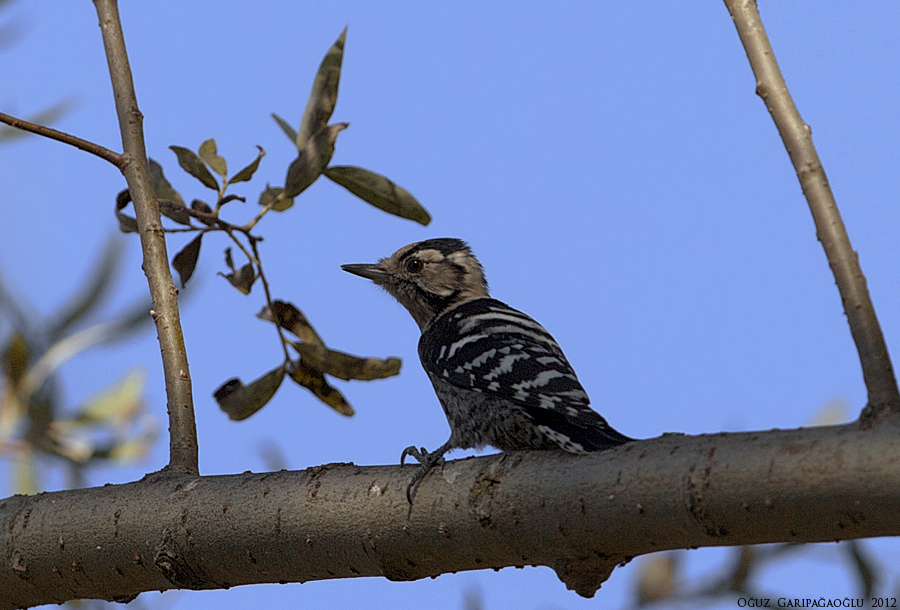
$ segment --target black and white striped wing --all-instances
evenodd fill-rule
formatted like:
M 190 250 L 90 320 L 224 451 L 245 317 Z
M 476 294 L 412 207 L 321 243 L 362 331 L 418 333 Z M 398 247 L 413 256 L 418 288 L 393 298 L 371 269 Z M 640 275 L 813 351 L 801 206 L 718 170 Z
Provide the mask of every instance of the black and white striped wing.
M 632 440 L 610 427 L 602 417 L 590 408 L 589 399 L 558 344 L 540 324 L 525 314 L 493 299 L 485 298 L 467 302 L 440 316 L 423 334 L 419 344 L 419 352 L 423 365 L 427 371 L 457 387 L 501 397 L 522 408 L 540 430 L 564 449 L 574 452 L 600 450 Z

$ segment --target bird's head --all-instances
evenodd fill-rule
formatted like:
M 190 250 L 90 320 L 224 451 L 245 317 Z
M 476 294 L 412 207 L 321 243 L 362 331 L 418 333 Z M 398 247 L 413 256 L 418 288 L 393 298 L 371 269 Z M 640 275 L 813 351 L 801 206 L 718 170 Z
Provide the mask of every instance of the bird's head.
M 371 280 L 383 288 L 407 309 L 422 330 L 437 316 L 456 305 L 474 299 L 488 297 L 488 288 L 483 269 L 466 242 L 455 238 L 435 238 L 407 245 L 375 264 L 352 264 L 342 265 L 343 270 Z

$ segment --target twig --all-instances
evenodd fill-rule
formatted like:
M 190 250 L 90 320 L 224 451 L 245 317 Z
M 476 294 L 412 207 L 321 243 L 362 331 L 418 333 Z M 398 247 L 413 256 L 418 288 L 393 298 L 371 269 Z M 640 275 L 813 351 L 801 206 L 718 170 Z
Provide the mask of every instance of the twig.
M 68 144 L 97 156 L 115 165 L 121 169 L 124 163 L 124 156 L 100 145 L 48 127 L 39 125 L 0 112 L 0 121 L 12 127 L 26 131 Z
M 257 262 L 259 277 L 262 283 L 268 307 L 273 313 L 273 322 L 278 334 L 283 350 L 286 364 L 290 361 L 290 357 L 284 332 L 275 314 L 274 304 L 269 285 L 263 271 L 262 266 L 259 262 L 260 258 L 259 252 L 257 244 L 259 239 L 250 239 L 250 244 Z M 251 237 L 248 233 L 248 237 Z
M 198 474 L 198 448 L 190 377 L 177 301 L 177 292 L 170 272 L 163 228 L 161 222 L 158 201 L 151 187 L 142 128 L 142 117 L 137 102 L 116 0 L 94 0 L 97 12 L 108 64 L 125 157 L 122 168 L 134 205 L 143 254 L 143 268 L 148 280 L 161 350 L 167 396 L 170 437 L 170 455 L 169 470 L 191 474 Z
M 868 393 L 868 403 L 862 414 L 863 419 L 900 413 L 900 395 L 885 341 L 856 254 L 853 250 L 822 165 L 812 141 L 810 128 L 802 119 L 787 88 L 762 22 L 755 0 L 724 0 L 731 15 L 757 81 L 757 94 L 763 99 L 781 136 L 796 172 L 814 220 L 818 239 L 822 244 L 841 296 L 844 309 L 859 356 Z
M 258 276 L 262 284 L 264 291 L 267 305 L 270 310 L 274 312 L 274 304 L 269 285 L 263 269 L 257 244 L 262 239 L 254 235 L 248 229 L 225 223 L 221 226 L 250 262 L 256 265 Z M 290 354 L 288 350 L 288 345 L 282 328 L 276 316 L 272 321 L 276 329 L 283 351 L 285 359 L 284 364 L 290 362 Z M 252 250 L 252 255 L 244 246 L 235 235 L 234 231 L 242 232 L 247 238 Z

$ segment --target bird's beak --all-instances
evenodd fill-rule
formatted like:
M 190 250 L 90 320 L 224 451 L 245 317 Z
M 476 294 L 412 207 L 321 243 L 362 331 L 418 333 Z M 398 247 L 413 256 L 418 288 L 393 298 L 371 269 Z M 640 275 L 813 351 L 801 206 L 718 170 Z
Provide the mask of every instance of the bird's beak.
M 373 281 L 378 284 L 384 283 L 389 274 L 382 269 L 378 264 L 346 264 L 341 266 L 343 270 L 350 273 Z

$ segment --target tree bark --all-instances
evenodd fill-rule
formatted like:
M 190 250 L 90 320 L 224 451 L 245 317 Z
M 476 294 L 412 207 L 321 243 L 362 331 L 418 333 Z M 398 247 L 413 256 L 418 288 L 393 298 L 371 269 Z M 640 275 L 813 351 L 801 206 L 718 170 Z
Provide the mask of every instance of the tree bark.
M 0 502 L 0 529 L 5 539 L 5 561 L 0 569 L 0 610 L 84 598 L 125 600 L 147 590 L 225 588 L 238 585 L 373 576 L 405 581 L 465 570 L 532 565 L 552 566 L 569 588 L 590 597 L 618 565 L 642 554 L 669 549 L 781 542 L 820 542 L 900 534 L 900 426 L 890 418 L 866 430 L 857 423 L 838 427 L 693 436 L 673 434 L 582 457 L 553 452 L 520 452 L 454 461 L 426 476 L 410 513 L 404 495 L 410 467 L 331 464 L 302 471 L 203 477 L 159 473 L 133 483 L 9 498 Z

